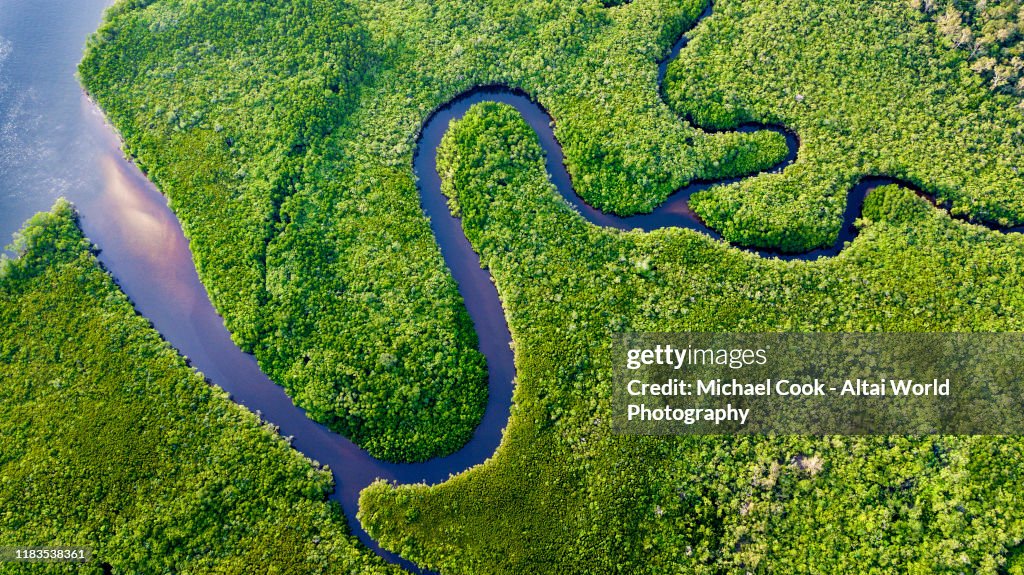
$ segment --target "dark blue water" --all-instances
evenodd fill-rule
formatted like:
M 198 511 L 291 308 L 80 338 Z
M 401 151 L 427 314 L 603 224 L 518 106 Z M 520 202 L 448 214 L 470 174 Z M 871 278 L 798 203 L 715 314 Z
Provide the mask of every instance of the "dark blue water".
M 212 381 L 232 394 L 235 399 L 279 426 L 282 435 L 295 437 L 293 446 L 334 470 L 338 488 L 332 497 L 342 503 L 350 523 L 364 542 L 373 544 L 354 519 L 360 490 L 376 478 L 440 481 L 448 477 L 448 471 L 463 469 L 493 453 L 507 415 L 512 389 L 493 395 L 505 399 L 487 412 L 490 433 L 482 433 L 464 452 L 421 469 L 378 462 L 347 440 L 308 419 L 277 386 L 262 373 L 253 358 L 235 347 L 198 279 L 185 236 L 161 193 L 122 155 L 117 137 L 82 91 L 75 74 L 88 35 L 98 27 L 109 0 L 0 0 L 0 236 L 4 245 L 32 214 L 49 209 L 57 197 L 64 196 L 76 204 L 85 233 L 101 249 L 100 258 L 140 313 L 152 321 L 156 329 Z M 501 361 L 494 361 L 491 379 L 511 383 L 511 376 L 500 372 Z M 507 333 L 494 335 L 496 340 L 510 340 Z M 504 368 L 511 374 L 511 357 Z
M 481 89 L 459 96 L 429 117 L 419 135 L 413 167 L 419 179 L 422 206 L 472 319 L 488 364 L 490 394 L 486 412 L 471 442 L 454 454 L 419 464 L 397 464 L 377 461 L 346 439 L 309 420 L 274 383 L 260 371 L 254 359 L 234 346 L 195 272 L 188 243 L 163 197 L 120 152 L 119 142 L 96 108 L 83 95 L 74 74 L 86 37 L 98 24 L 108 0 L 0 0 L 0 236 L 9 237 L 33 213 L 48 209 L 58 195 L 76 203 L 85 232 L 102 250 L 100 259 L 134 303 L 139 313 L 150 319 L 167 340 L 191 360 L 192 364 L 239 402 L 278 426 L 282 435 L 294 437 L 293 447 L 333 470 L 338 487 L 332 497 L 341 504 L 359 540 L 394 562 L 399 559 L 381 551 L 355 520 L 359 491 L 378 477 L 400 483 L 436 483 L 485 461 L 498 448 L 510 411 L 515 372 L 509 332 L 496 288 L 447 206 L 435 167 L 437 146 L 450 124 L 477 102 L 498 101 L 514 106 L 535 130 L 546 153 L 549 175 L 563 197 L 593 224 L 620 229 L 675 227 L 689 228 L 717 238 L 688 208 L 689 195 L 713 184 L 696 183 L 676 193 L 650 214 L 624 218 L 601 213 L 576 196 L 546 112 L 524 95 L 500 88 Z M 784 258 L 811 259 L 836 254 L 856 232 L 852 225 L 869 190 L 891 179 L 866 178 L 851 189 L 842 231 L 834 246 Z M 774 129 L 787 136 L 789 156 L 772 170 L 781 170 L 797 159 L 797 137 L 777 127 L 743 126 L 741 130 Z M 680 40 L 671 52 L 674 56 L 686 43 Z
M 380 551 L 355 519 L 360 490 L 376 479 L 436 483 L 485 460 L 496 450 L 509 414 L 514 370 L 509 343 L 511 339 L 494 286 L 466 241 L 445 249 L 448 257 L 466 264 L 452 267 L 488 360 L 490 399 L 482 421 L 471 442 L 455 454 L 417 465 L 380 462 L 347 440 L 307 418 L 281 389 L 263 374 L 253 358 L 236 348 L 198 279 L 185 236 L 161 193 L 122 155 L 117 137 L 82 91 L 74 75 L 87 37 L 98 25 L 109 1 L 0 0 L 0 235 L 8 239 L 32 214 L 49 209 L 56 198 L 64 195 L 77 206 L 85 233 L 101 250 L 100 259 L 143 316 L 199 370 L 239 402 L 279 426 L 281 435 L 294 437 L 293 447 L 333 470 L 337 486 L 332 498 L 341 503 L 351 526 L 362 541 L 395 562 L 399 558 Z

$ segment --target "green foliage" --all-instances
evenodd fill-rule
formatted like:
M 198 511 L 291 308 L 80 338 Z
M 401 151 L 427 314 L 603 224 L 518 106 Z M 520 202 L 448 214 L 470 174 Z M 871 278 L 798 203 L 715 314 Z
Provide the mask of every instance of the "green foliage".
M 6 255 L 0 255 L 0 279 L 12 282 L 27 280 L 37 275 L 48 267 L 64 263 L 70 258 L 77 257 L 79 252 L 91 250 L 91 244 L 78 233 L 72 206 L 64 198 L 59 198 L 50 212 L 38 213 L 28 220 L 21 230 L 15 233 L 13 243 L 7 248 L 18 256 L 15 260 L 7 259 Z
M 472 86 L 501 83 L 527 91 L 551 112 L 576 188 L 591 204 L 622 214 L 648 210 L 689 180 L 756 171 L 776 161 L 784 148 L 777 134 L 706 134 L 683 121 L 659 97 L 656 62 L 703 8 L 701 0 L 640 0 L 607 9 L 597 0 L 457 1 L 354 0 L 349 3 L 154 0 L 117 5 L 89 49 L 81 74 L 150 174 L 171 198 L 193 241 L 200 272 L 231 329 L 304 408 L 384 457 L 418 459 L 453 449 L 468 436 L 482 404 L 483 368 L 468 321 L 420 210 L 410 166 L 416 132 L 430 111 Z M 608 336 L 621 331 L 1022 330 L 1024 243 L 959 222 L 895 187 L 880 189 L 867 203 L 859 238 L 838 257 L 807 264 L 764 260 L 685 230 L 619 233 L 588 226 L 556 196 L 547 179 L 535 137 L 509 108 L 483 105 L 446 137 L 439 167 L 469 237 L 494 275 L 514 335 L 518 374 L 514 409 L 502 447 L 488 463 L 435 487 L 375 485 L 363 495 L 361 519 L 386 546 L 450 573 L 994 572 L 1024 537 L 1019 441 L 1013 438 L 620 438 L 610 434 Z M 709 190 L 693 199 L 694 208 L 730 240 L 794 250 L 830 243 L 838 228 L 847 189 L 863 174 L 903 177 L 952 202 L 957 213 L 1003 224 L 1024 221 L 1021 181 L 1022 119 L 1014 98 L 992 93 L 959 52 L 944 44 L 903 0 L 826 3 L 721 0 L 670 70 L 665 92 L 676 111 L 718 128 L 749 120 L 784 124 L 801 135 L 801 158 L 783 172 Z M 223 41 L 219 52 L 197 59 L 207 34 Z M 301 44 L 291 39 L 333 17 L 331 24 Z M 310 82 L 287 82 L 312 69 Z
M 155 0 L 117 4 L 93 39 L 81 67 L 81 78 L 126 139 L 126 146 L 170 199 L 190 238 L 201 278 L 238 342 L 255 353 L 265 371 L 288 390 L 296 402 L 379 457 L 420 460 L 456 449 L 470 436 L 485 401 L 485 371 L 473 331 L 419 205 L 410 164 L 416 135 L 429 113 L 459 93 L 475 86 L 500 83 L 526 90 L 553 113 L 568 165 L 582 194 L 596 206 L 622 213 L 650 210 L 673 191 L 693 179 L 753 172 L 776 163 L 786 151 L 778 133 L 706 134 L 683 121 L 660 99 L 656 63 L 703 8 L 704 0 L 644 0 L 606 9 L 598 0 L 460 1 L 413 3 L 402 0 L 299 1 Z
M 1024 32 L 1021 27 L 1024 23 L 1024 4 L 1019 0 L 993 0 L 944 2 L 941 7 L 935 0 L 911 0 L 911 7 L 920 11 L 925 18 L 934 22 L 936 30 L 949 45 L 960 50 L 971 61 L 971 69 L 986 79 L 991 90 L 1024 97 Z M 1019 104 L 1024 110 L 1024 100 Z
M 15 244 L 22 257 L 10 261 L 0 283 L 0 512 L 0 546 L 91 546 L 94 559 L 86 565 L 2 563 L 0 573 L 70 572 L 99 574 L 105 562 L 117 573 L 397 573 L 350 538 L 341 509 L 324 499 L 332 487 L 332 476 L 292 450 L 274 429 L 228 399 L 224 392 L 207 384 L 135 311 L 90 253 L 90 244 L 79 232 L 70 206 L 61 200 L 51 212 L 32 217 Z
M 863 206 L 863 217 L 871 220 L 910 225 L 928 216 L 933 207 L 930 203 L 916 195 L 913 190 L 895 185 L 880 186 L 874 190 L 865 198 Z
M 360 520 L 382 545 L 447 573 L 982 573 L 997 574 L 1011 548 L 1024 541 L 1024 478 L 1017 463 L 1024 454 L 1024 441 L 1014 437 L 640 437 L 611 434 L 610 339 L 614 332 L 713 331 L 1020 331 L 1024 326 L 1024 239 L 954 220 L 904 188 L 885 186 L 869 196 L 859 235 L 839 256 L 808 263 L 759 258 L 689 230 L 668 229 L 645 234 L 601 229 L 587 223 L 566 204 L 548 182 L 537 138 L 511 107 L 483 103 L 450 129 L 438 157 L 445 192 L 462 215 L 465 232 L 494 275 L 514 335 L 518 375 L 514 410 L 502 446 L 488 463 L 437 486 L 392 486 L 380 481 L 362 493 Z
M 714 14 L 692 32 L 693 40 L 668 67 L 665 90 L 669 101 L 700 124 L 722 128 L 745 120 L 781 124 L 797 132 L 801 143 L 798 161 L 779 175 L 751 179 L 694 195 L 691 205 L 704 220 L 728 239 L 742 244 L 798 251 L 831 244 L 838 233 L 848 189 L 863 175 L 888 175 L 912 182 L 953 205 L 953 212 L 986 222 L 1011 225 L 1024 222 L 1024 114 L 1017 98 L 992 93 L 984 80 L 970 70 L 962 54 L 937 37 L 904 0 L 837 2 L 723 0 L 715 3 Z
M 282 216 L 282 205 L 303 186 L 302 173 L 309 152 L 352 112 L 369 55 L 366 35 L 347 6 L 334 1 L 306 0 L 298 2 L 176 1 L 119 4 L 93 38 L 81 67 L 82 79 L 124 136 L 128 150 L 168 197 L 190 238 L 198 271 L 237 342 L 256 353 L 264 369 L 289 390 L 300 405 L 382 457 L 421 459 L 459 446 L 468 438 L 486 399 L 483 362 L 452 282 L 444 274 L 428 234 L 394 215 L 381 224 L 388 237 L 360 238 L 360 225 L 341 229 L 317 221 L 309 242 L 271 250 L 269 244 L 286 226 L 302 226 L 306 216 L 293 210 Z M 408 261 L 395 247 L 403 245 L 432 253 L 424 262 Z M 323 199 L 322 208 L 333 214 L 332 201 Z M 296 267 L 308 257 L 316 263 L 306 268 Z M 336 279 L 334 262 L 348 275 Z M 366 254 L 359 262 L 352 250 Z
M 192 242 L 197 268 L 206 280 L 213 302 L 225 315 L 228 326 L 241 345 L 251 349 L 259 340 L 266 242 L 276 229 L 280 202 L 291 191 L 305 147 L 331 130 L 348 113 L 367 56 L 359 49 L 364 36 L 344 4 L 319 0 L 250 3 L 241 1 L 171 0 L 162 2 L 121 3 L 107 14 L 107 20 L 90 40 L 80 70 L 81 78 L 123 136 L 126 150 L 167 195 Z

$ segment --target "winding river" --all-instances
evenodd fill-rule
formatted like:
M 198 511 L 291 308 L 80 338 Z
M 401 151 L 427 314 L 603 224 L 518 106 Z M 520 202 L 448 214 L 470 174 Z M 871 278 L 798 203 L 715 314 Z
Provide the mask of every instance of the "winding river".
M 60 109 L 65 116 L 60 125 L 43 125 L 38 134 L 23 136 L 26 143 L 41 142 L 42 153 L 21 156 L 4 138 L 12 137 L 0 122 L 0 191 L 9 194 L 0 198 L 11 205 L 1 230 L 8 235 L 29 213 L 47 208 L 57 194 L 64 194 L 78 206 L 84 231 L 102 250 L 99 257 L 141 313 L 197 368 L 239 402 L 279 427 L 282 435 L 293 437 L 293 447 L 332 469 L 338 486 L 331 498 L 341 503 L 352 529 L 362 542 L 387 559 L 418 572 L 415 566 L 381 549 L 356 520 L 359 492 L 378 477 L 398 483 L 438 483 L 488 459 L 498 447 L 510 412 L 515 371 L 510 334 L 496 288 L 448 207 L 435 166 L 437 147 L 452 120 L 462 117 L 476 102 L 493 101 L 513 105 L 536 132 L 545 151 L 548 173 L 560 193 L 584 218 L 596 225 L 621 229 L 689 228 L 719 239 L 687 206 L 692 193 L 723 182 L 698 182 L 678 191 L 651 214 L 622 218 L 592 208 L 576 195 L 547 112 L 523 93 L 501 87 L 478 88 L 453 99 L 428 117 L 418 138 L 413 167 L 418 178 L 422 206 L 475 327 L 488 366 L 489 398 L 485 414 L 471 441 L 454 454 L 419 464 L 397 464 L 377 460 L 343 437 L 310 420 L 283 391 L 260 371 L 253 357 L 242 352 L 232 342 L 196 274 L 188 244 L 164 197 L 121 153 L 119 141 L 96 108 L 78 90 L 72 75 L 86 33 L 94 28 L 109 0 L 77 1 L 71 11 L 64 0 L 5 0 L 6 16 L 0 14 L 0 115 L 0 119 L 21 127 L 38 116 L 11 117 L 35 109 L 33 102 L 12 104 L 10 83 L 26 98 L 38 97 L 38 110 Z M 842 230 L 834 246 L 807 253 L 781 255 L 761 250 L 760 255 L 805 260 L 834 255 L 856 234 L 853 225 L 868 191 L 893 179 L 867 177 L 850 190 Z M 54 171 L 54 163 L 73 179 L 20 199 L 8 192 L 17 185 L 4 174 L 18 168 L 27 182 Z M 55 63 L 42 65 L 16 56 L 47 50 L 60 43 L 75 42 L 75 52 L 57 54 Z M 772 170 L 777 171 L 796 160 L 798 145 L 796 136 L 778 127 L 747 125 L 740 130 L 773 129 L 786 135 L 789 156 Z M 675 44 L 668 58 L 659 65 L 659 83 L 667 64 L 686 43 L 685 37 Z M 13 54 L 14 72 L 3 70 L 5 52 Z M 78 142 L 73 147 L 53 148 L 59 140 Z M 18 162 L 35 163 L 33 170 L 20 168 Z M 19 65 L 25 78 L 18 79 Z

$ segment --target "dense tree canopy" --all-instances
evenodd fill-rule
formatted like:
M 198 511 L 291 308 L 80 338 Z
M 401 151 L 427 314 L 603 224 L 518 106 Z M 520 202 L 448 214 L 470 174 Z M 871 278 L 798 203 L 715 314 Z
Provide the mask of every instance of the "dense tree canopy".
M 0 510 L 0 546 L 84 546 L 92 548 L 93 558 L 88 564 L 0 563 L 0 573 L 101 573 L 105 563 L 116 573 L 295 573 L 381 574 L 399 572 L 354 542 L 339 507 L 325 500 L 333 485 L 331 475 L 296 452 L 269 426 L 202 379 L 147 323 L 99 266 L 76 225 L 70 206 L 61 200 L 52 211 L 30 220 L 14 245 L 21 258 L 0 262 Z
M 881 174 L 907 179 L 951 204 L 956 214 L 1003 225 L 1024 220 L 1022 116 L 1016 96 L 991 88 L 987 70 L 937 32 L 938 23 L 906 0 L 818 1 L 720 0 L 669 70 L 661 101 L 656 63 L 704 7 L 700 0 L 636 0 L 610 7 L 596 0 L 378 1 L 157 0 L 117 4 L 92 43 L 80 73 L 126 139 L 128 148 L 168 196 L 192 240 L 201 277 L 234 334 L 309 412 L 383 457 L 417 460 L 454 449 L 468 438 L 484 403 L 484 371 L 472 330 L 419 205 L 411 164 L 417 131 L 431 110 L 474 86 L 500 83 L 526 91 L 551 112 L 577 190 L 591 204 L 623 214 L 650 209 L 689 180 L 754 172 L 776 162 L 785 150 L 777 133 L 706 133 L 688 123 L 723 129 L 749 120 L 786 125 L 802 139 L 799 160 L 783 172 L 710 189 L 692 200 L 697 211 L 730 241 L 795 250 L 832 243 L 849 187 L 862 175 Z M 361 519 L 380 541 L 410 558 L 452 573 L 993 572 L 1022 570 L 1021 442 L 1014 438 L 905 437 L 623 438 L 610 434 L 608 340 L 621 331 L 957 331 L 1022 329 L 1024 242 L 951 218 L 900 187 L 882 188 L 867 200 L 858 238 L 839 257 L 806 263 L 762 259 L 690 231 L 612 232 L 588 225 L 559 199 L 548 183 L 536 138 L 509 108 L 491 105 L 477 108 L 448 135 L 441 153 L 441 172 L 471 241 L 493 273 L 512 328 L 518 372 L 516 403 L 503 445 L 488 463 L 436 487 L 376 485 L 364 493 Z
M 445 190 L 460 210 L 467 235 L 493 273 L 509 314 L 517 355 L 516 407 L 503 444 L 491 462 L 435 487 L 375 484 L 361 496 L 361 521 L 384 546 L 448 573 L 944 573 L 996 573 L 1024 537 L 1024 476 L 1016 463 L 1024 454 L 1024 441 L 1016 437 L 636 437 L 611 434 L 610 340 L 615 332 L 725 331 L 1018 331 L 1024 328 L 1024 239 L 955 220 L 903 187 L 882 187 L 868 197 L 858 237 L 837 257 L 808 263 L 763 259 L 686 229 L 625 233 L 591 226 L 569 207 L 549 184 L 537 138 L 511 107 L 484 103 L 472 111 L 447 134 L 439 159 Z
M 911 0 L 911 6 L 920 11 L 924 17 L 933 21 L 937 32 L 952 46 L 964 52 L 971 62 L 971 69 L 989 81 L 989 88 L 994 91 L 1024 96 L 1024 28 L 1024 4 L 1019 0 L 992 0 L 944 2 L 933 0 Z M 1020 105 L 1024 109 L 1024 99 Z
M 692 32 L 693 41 L 668 68 L 665 92 L 673 105 L 702 125 L 719 128 L 750 120 L 782 124 L 794 130 L 800 138 L 799 159 L 778 176 L 751 179 L 694 196 L 691 204 L 710 226 L 739 243 L 798 251 L 832 243 L 839 229 L 848 189 L 862 176 L 885 175 L 905 179 L 951 203 L 955 213 L 998 224 L 1024 224 L 1024 113 L 1019 98 L 990 91 L 985 80 L 971 70 L 965 55 L 939 38 L 905 0 L 845 2 L 723 0 L 715 3 L 714 14 Z
M 85 84 L 127 140 L 126 146 L 170 200 L 191 240 L 200 276 L 237 341 L 255 353 L 262 367 L 317 419 L 325 421 L 378 456 L 393 459 L 421 459 L 453 450 L 467 440 L 486 403 L 485 373 L 471 326 L 419 206 L 411 165 L 415 137 L 427 114 L 459 93 L 479 85 L 504 84 L 526 90 L 553 113 L 568 165 L 582 194 L 597 206 L 623 213 L 648 210 L 689 180 L 748 173 L 775 164 L 786 152 L 782 137 L 774 132 L 706 134 L 677 117 L 660 98 L 656 63 L 703 8 L 702 0 L 646 0 L 608 9 L 596 0 L 409 3 L 405 1 L 156 0 L 118 3 L 91 42 L 80 71 Z

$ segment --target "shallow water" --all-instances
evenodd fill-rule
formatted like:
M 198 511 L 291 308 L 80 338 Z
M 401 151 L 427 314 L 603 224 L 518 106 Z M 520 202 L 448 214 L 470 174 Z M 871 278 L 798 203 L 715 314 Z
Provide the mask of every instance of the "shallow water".
M 90 121 L 91 112 L 87 106 L 75 77 L 75 70 L 87 37 L 99 24 L 102 12 L 111 0 L 0 0 L 0 244 L 6 245 L 12 234 L 34 213 L 49 209 L 55 199 L 62 195 L 75 202 L 85 214 L 96 214 L 93 208 L 104 189 L 103 158 L 121 154 L 104 146 Z
M 76 204 L 85 233 L 101 250 L 100 259 L 143 315 L 152 321 L 157 330 L 211 380 L 234 395 L 237 400 L 280 426 L 283 436 L 295 435 L 294 446 L 335 470 L 339 485 L 334 498 L 343 501 L 349 519 L 364 540 L 372 543 L 353 521 L 358 490 L 377 477 L 395 477 L 386 464 L 379 464 L 348 441 L 306 418 L 287 396 L 260 371 L 254 359 L 237 349 L 210 303 L 192 263 L 188 242 L 162 194 L 122 155 L 118 139 L 96 107 L 85 97 L 74 74 L 88 35 L 97 28 L 109 0 L 3 0 L 0 9 L 0 236 L 5 244 L 32 214 L 49 209 L 60 195 Z M 417 480 L 429 478 L 416 473 Z
M 254 359 L 233 344 L 196 274 L 187 240 L 160 192 L 121 154 L 119 141 L 98 110 L 84 95 L 74 75 L 87 35 L 98 26 L 108 1 L 3 0 L 0 22 L 0 233 L 8 239 L 32 214 L 49 209 L 56 197 L 64 196 L 76 204 L 85 233 L 101 250 L 100 259 L 143 316 L 208 378 L 231 394 L 233 398 L 278 426 L 282 435 L 293 437 L 293 446 L 333 470 L 338 487 L 331 498 L 341 502 L 350 524 L 360 539 L 390 560 L 412 565 L 380 550 L 355 520 L 359 491 L 378 477 L 400 482 L 438 482 L 489 457 L 496 449 L 509 412 L 514 367 L 508 345 L 511 339 L 489 274 L 468 261 L 476 257 L 466 241 L 454 257 L 470 259 L 455 272 L 487 357 L 492 394 L 484 419 L 472 441 L 455 454 L 417 465 L 379 462 L 344 438 L 307 418 L 281 389 L 261 372 Z
M 0 236 L 7 238 L 33 213 L 48 209 L 59 195 L 69 198 L 79 210 L 84 231 L 102 250 L 100 258 L 142 315 L 150 319 L 158 331 L 212 381 L 232 394 L 233 398 L 280 427 L 281 435 L 294 437 L 293 446 L 333 470 L 338 486 L 332 498 L 340 502 L 354 531 L 364 543 L 381 552 L 355 520 L 359 491 L 378 477 L 403 483 L 436 483 L 486 460 L 497 448 L 509 415 L 515 372 L 508 328 L 495 286 L 448 209 L 435 168 L 436 148 L 451 120 L 461 116 L 477 101 L 500 101 L 515 106 L 536 131 L 546 152 L 549 174 L 562 196 L 593 224 L 618 228 L 687 227 L 718 238 L 686 206 L 689 195 L 709 184 L 696 184 L 680 191 L 651 214 L 622 219 L 591 208 L 575 195 L 546 112 L 523 95 L 503 89 L 477 90 L 457 98 L 430 117 L 419 138 L 413 167 L 420 179 L 421 203 L 476 328 L 488 364 L 490 393 L 486 413 L 471 442 L 454 454 L 419 464 L 391 464 L 374 459 L 347 440 L 308 419 L 277 386 L 262 373 L 252 357 L 241 352 L 230 339 L 196 275 L 186 237 L 162 195 L 120 152 L 119 142 L 94 105 L 83 94 L 73 74 L 87 36 L 96 27 L 109 0 L 0 0 Z M 813 259 L 838 253 L 844 240 L 854 237 L 853 223 L 868 189 L 891 180 L 879 178 L 864 180 L 851 190 L 843 230 L 835 246 L 786 258 Z M 794 135 L 786 133 L 791 153 L 776 170 L 795 160 L 798 144 Z M 679 41 L 672 54 L 686 43 Z

